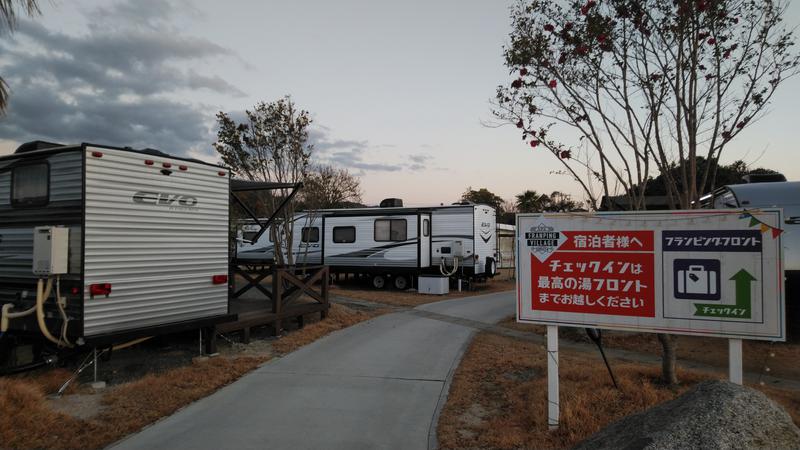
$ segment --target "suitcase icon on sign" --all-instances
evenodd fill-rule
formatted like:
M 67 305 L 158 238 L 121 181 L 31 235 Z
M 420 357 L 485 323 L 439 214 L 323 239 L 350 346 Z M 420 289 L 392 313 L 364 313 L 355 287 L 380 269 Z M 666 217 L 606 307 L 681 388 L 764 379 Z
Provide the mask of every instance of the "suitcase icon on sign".
M 705 300 L 720 300 L 720 260 L 686 259 L 676 259 L 673 264 L 674 272 L 674 293 L 676 298 L 682 299 Z

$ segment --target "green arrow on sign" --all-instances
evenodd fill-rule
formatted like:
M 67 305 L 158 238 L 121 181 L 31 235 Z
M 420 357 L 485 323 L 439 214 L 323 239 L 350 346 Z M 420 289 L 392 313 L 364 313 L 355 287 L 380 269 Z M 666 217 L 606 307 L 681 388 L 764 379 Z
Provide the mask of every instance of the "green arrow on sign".
M 758 280 L 744 269 L 742 269 L 730 278 L 735 284 L 736 301 L 734 305 L 708 304 L 695 304 L 696 311 L 694 316 L 730 318 L 751 318 L 751 283 Z

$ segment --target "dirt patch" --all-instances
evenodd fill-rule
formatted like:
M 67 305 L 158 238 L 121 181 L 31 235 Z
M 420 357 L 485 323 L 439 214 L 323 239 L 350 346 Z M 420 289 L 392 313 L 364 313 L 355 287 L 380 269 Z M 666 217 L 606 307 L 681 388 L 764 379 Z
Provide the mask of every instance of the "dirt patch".
M 754 373 L 759 373 L 785 379 L 800 380 L 800 342 L 772 342 L 745 340 L 743 344 L 744 371 Z M 728 364 L 728 339 L 690 336 L 677 336 L 677 355 L 679 360 L 692 361 L 727 370 Z M 603 330 L 603 345 L 608 348 L 615 348 L 657 355 L 661 355 L 661 347 L 655 333 L 635 333 Z M 583 328 L 559 327 L 559 337 L 571 341 L 591 343 Z M 501 322 L 501 326 L 521 331 L 544 334 L 545 326 L 517 323 L 513 317 Z
M 381 303 L 393 306 L 413 307 L 429 303 L 452 299 L 512 290 L 516 288 L 515 281 L 506 273 L 484 282 L 476 283 L 460 292 L 452 287 L 448 295 L 431 295 L 418 293 L 414 290 L 399 291 L 389 289 L 377 290 L 369 286 L 368 280 L 349 279 L 340 281 L 331 287 L 331 294 L 349 298 Z
M 49 398 L 73 373 L 65 368 L 43 370 L 13 377 L 0 378 L 0 409 L 4 418 L 0 422 L 0 448 L 40 448 L 91 449 L 104 447 L 205 396 L 234 381 L 271 358 L 273 354 L 284 354 L 330 333 L 375 316 L 377 312 L 355 311 L 341 305 L 332 305 L 328 319 L 311 324 L 276 339 L 258 339 L 262 330 L 251 333 L 251 344 L 237 343 L 233 335 L 220 340 L 220 357 L 191 360 L 198 352 L 199 343 L 191 336 L 164 338 L 163 342 L 156 341 L 117 352 L 109 361 L 101 363 L 100 376 L 107 375 L 114 380 L 107 389 L 96 393 L 77 382 L 71 385 L 65 396 L 57 399 Z M 82 382 L 91 380 L 91 369 L 81 377 Z M 133 375 L 124 371 L 131 370 Z
M 440 446 L 445 449 L 468 448 L 495 449 L 528 448 L 569 448 L 617 419 L 674 398 L 696 383 L 712 376 L 696 372 L 680 371 L 681 385 L 672 389 L 659 384 L 659 368 L 634 364 L 614 364 L 620 390 L 615 390 L 602 362 L 577 352 L 564 351 L 560 352 L 561 426 L 556 432 L 548 432 L 547 419 L 546 351 L 542 345 L 484 332 L 476 335 L 454 376 L 447 402 L 439 419 L 438 436 Z M 788 410 L 796 423 L 800 422 L 800 407 L 797 393 L 764 387 L 764 392 Z

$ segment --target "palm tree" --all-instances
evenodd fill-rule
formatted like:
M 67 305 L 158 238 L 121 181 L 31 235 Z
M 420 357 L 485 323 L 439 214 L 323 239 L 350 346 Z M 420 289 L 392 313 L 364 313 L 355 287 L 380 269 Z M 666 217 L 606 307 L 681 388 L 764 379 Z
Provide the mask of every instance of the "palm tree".
M 547 208 L 550 202 L 550 198 L 545 194 L 539 194 L 538 192 L 531 190 L 527 190 L 520 194 L 516 195 L 516 201 L 515 203 L 519 212 L 524 213 L 542 212 Z
M 0 32 L 2 32 L 4 27 L 11 33 L 16 27 L 17 14 L 16 9 L 21 8 L 27 15 L 32 16 L 40 13 L 40 9 L 38 5 L 38 0 L 0 0 Z M 7 83 L 0 76 L 0 115 L 4 115 L 7 107 L 9 93 Z

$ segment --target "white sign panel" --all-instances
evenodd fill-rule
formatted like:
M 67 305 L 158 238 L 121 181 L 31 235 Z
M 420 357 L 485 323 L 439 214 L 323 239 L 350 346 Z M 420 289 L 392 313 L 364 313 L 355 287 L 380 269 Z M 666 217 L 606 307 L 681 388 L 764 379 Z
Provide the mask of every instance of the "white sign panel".
M 517 215 L 517 280 L 518 321 L 533 323 L 763 340 L 785 340 L 785 314 L 781 239 L 782 211 L 777 209 L 756 210 L 690 210 L 686 211 L 535 214 Z

